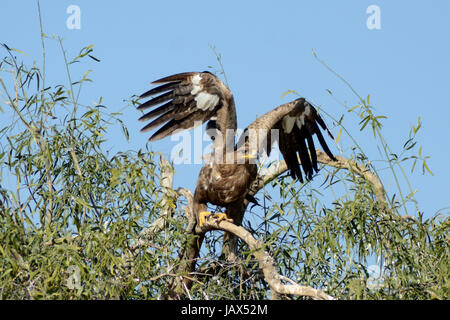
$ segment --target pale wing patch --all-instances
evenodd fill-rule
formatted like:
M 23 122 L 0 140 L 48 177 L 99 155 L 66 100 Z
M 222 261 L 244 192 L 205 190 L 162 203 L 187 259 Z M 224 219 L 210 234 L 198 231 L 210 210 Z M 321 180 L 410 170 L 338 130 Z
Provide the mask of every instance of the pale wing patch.
M 204 111 L 211 110 L 213 110 L 219 101 L 219 97 L 217 95 L 211 94 L 205 92 L 200 92 L 195 98 L 196 103 L 197 101 L 197 107 Z
M 301 129 L 303 125 L 304 127 L 305 123 L 305 115 L 303 114 L 296 119 L 296 123 L 298 127 L 299 128 Z
M 192 79 L 193 88 L 191 92 L 192 95 L 195 95 L 202 90 L 202 88 L 200 83 L 201 79 L 201 75 L 200 74 L 196 74 Z
M 292 117 L 287 115 L 283 117 L 282 122 L 282 126 L 284 131 L 289 134 L 291 132 L 296 121 L 296 117 Z
M 197 103 L 197 107 L 202 110 L 205 111 L 209 110 L 213 110 L 219 101 L 219 97 L 216 95 L 205 92 L 202 92 L 203 86 L 202 88 L 201 81 L 202 78 L 200 74 L 196 74 L 192 79 L 193 89 L 191 90 L 191 94 L 195 96 L 195 100 Z
M 305 125 L 305 117 L 309 117 L 311 114 L 311 110 L 312 110 L 310 105 L 308 104 L 310 103 L 305 102 L 305 109 L 303 113 L 297 118 L 296 123 L 298 127 L 299 128 L 300 128 Z
M 201 75 L 200 74 L 196 74 L 192 79 L 192 83 L 195 85 L 200 85 L 201 77 Z

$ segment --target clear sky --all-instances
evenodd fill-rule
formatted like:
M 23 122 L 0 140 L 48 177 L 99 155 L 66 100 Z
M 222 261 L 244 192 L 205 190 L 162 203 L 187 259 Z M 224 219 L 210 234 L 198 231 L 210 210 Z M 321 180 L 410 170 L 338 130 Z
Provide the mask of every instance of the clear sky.
M 93 44 L 94 54 L 101 62 L 88 61 L 74 71 L 82 74 L 88 69 L 93 69 L 90 77 L 94 82 L 83 88 L 83 103 L 95 103 L 101 95 L 110 112 L 121 110 L 130 133 L 130 142 L 123 139 L 121 132 L 111 132 L 115 151 L 136 150 L 144 147 L 149 135 L 139 133 L 142 123 L 137 122 L 140 113 L 127 106 L 125 99 L 148 90 L 150 82 L 160 77 L 179 72 L 211 70 L 208 66 L 220 69 L 211 45 L 221 54 L 229 85 L 235 96 L 239 127 L 244 128 L 258 116 L 295 97 L 291 95 L 282 98 L 282 93 L 294 89 L 338 119 L 345 110 L 328 92 L 351 107 L 360 103 L 346 86 L 314 58 L 313 51 L 351 84 L 360 95 L 365 97 L 369 94 L 376 113 L 386 115 L 383 132 L 393 151 L 400 151 L 408 136 L 410 128 L 421 117 L 423 125 L 418 137 L 418 144 L 423 146 L 423 153 L 432 157 L 428 163 L 434 175 L 422 175 L 419 169 L 409 177 L 421 209 L 428 216 L 450 205 L 450 172 L 448 168 L 450 152 L 450 106 L 448 100 L 450 89 L 450 0 L 418 1 L 382 1 L 378 0 L 314 1 L 116 1 L 40 0 L 45 34 L 63 37 L 68 56 L 75 56 L 81 48 Z M 35 0 L 2 1 L 0 17 L 0 42 L 25 52 L 39 63 L 41 55 L 37 6 Z M 56 41 L 48 40 L 47 45 L 47 72 L 52 85 L 67 82 L 62 57 Z M 376 160 L 381 158 L 370 131 L 359 133 L 359 118 L 347 116 L 345 124 L 370 158 Z M 175 186 L 185 186 L 193 190 L 200 166 L 181 165 L 176 167 Z M 69 29 L 67 8 L 73 4 L 80 8 L 80 28 Z M 380 11 L 379 29 L 369 29 L 366 24 L 371 15 L 365 11 L 372 5 L 377 5 Z M 342 136 L 338 147 L 333 141 L 328 142 L 334 153 L 348 155 L 351 142 L 348 137 Z M 169 154 L 176 142 L 167 139 L 152 144 L 151 149 Z M 386 172 L 383 177 L 386 189 L 391 194 L 397 191 L 392 177 Z M 335 137 L 339 129 L 330 118 L 324 117 Z M 404 167 L 409 174 L 411 164 Z

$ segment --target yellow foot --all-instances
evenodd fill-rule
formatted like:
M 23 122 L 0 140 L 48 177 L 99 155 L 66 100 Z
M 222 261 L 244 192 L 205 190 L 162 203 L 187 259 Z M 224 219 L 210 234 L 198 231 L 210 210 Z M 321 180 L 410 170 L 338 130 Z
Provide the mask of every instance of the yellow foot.
M 227 213 L 215 213 L 213 216 L 213 217 L 218 220 L 216 221 L 219 222 L 225 220 L 231 222 L 232 222 L 234 221 L 225 214 Z
M 205 223 L 206 219 L 206 217 L 207 217 L 213 213 L 207 211 L 203 211 L 199 213 L 199 223 L 200 227 Z
M 203 211 L 199 213 L 199 222 L 200 228 L 205 222 L 207 217 L 211 215 L 212 214 L 213 219 L 217 219 L 217 223 L 218 222 L 225 220 L 231 222 L 233 222 L 234 221 L 225 214 L 227 213 L 214 213 L 213 215 L 211 212 Z

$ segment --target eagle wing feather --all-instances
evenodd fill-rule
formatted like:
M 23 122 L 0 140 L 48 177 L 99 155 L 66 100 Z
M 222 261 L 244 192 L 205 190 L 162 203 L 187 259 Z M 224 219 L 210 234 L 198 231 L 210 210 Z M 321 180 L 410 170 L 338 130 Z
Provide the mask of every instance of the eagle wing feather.
M 176 74 L 153 81 L 152 84 L 160 84 L 160 85 L 142 94 L 139 98 L 145 98 L 158 95 L 141 104 L 137 109 L 142 111 L 151 108 L 155 108 L 139 117 L 140 121 L 151 121 L 140 130 L 143 132 L 149 131 L 161 126 L 149 139 L 151 141 L 160 140 L 174 133 L 178 130 L 190 129 L 205 122 L 215 117 L 220 108 L 225 107 L 232 107 L 228 101 L 226 101 L 227 97 L 232 96 L 227 87 L 223 84 L 219 78 L 209 72 L 188 72 Z
M 334 139 L 323 120 L 313 106 L 303 98 L 300 98 L 280 106 L 260 117 L 248 126 L 239 140 L 237 149 L 245 152 L 261 154 L 265 151 L 269 154 L 270 150 L 277 140 L 281 152 L 287 164 L 289 170 L 292 177 L 303 182 L 303 178 L 300 167 L 302 168 L 307 179 L 311 179 L 314 173 L 318 171 L 317 158 L 313 137 L 315 134 L 324 151 L 332 160 L 336 161 L 326 142 L 318 125 Z M 275 136 L 272 130 L 279 130 Z

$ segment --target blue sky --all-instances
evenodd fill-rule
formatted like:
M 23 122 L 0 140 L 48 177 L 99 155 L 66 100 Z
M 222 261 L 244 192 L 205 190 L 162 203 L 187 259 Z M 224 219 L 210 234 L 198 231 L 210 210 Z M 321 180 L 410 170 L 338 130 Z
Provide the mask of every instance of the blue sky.
M 386 115 L 383 133 L 393 151 L 400 151 L 408 136 L 410 128 L 421 116 L 423 127 L 418 136 L 418 144 L 423 146 L 423 153 L 432 157 L 428 163 L 434 175 L 422 175 L 420 169 L 409 175 L 411 165 L 404 165 L 421 209 L 428 216 L 449 205 L 450 173 L 448 169 L 450 130 L 448 123 L 450 111 L 447 95 L 450 91 L 450 2 L 446 0 L 422 1 L 262 1 L 76 1 L 62 1 L 40 0 L 45 34 L 61 36 L 69 56 L 75 56 L 81 48 L 93 44 L 93 55 L 101 59 L 100 63 L 89 61 L 73 68 L 80 75 L 92 68 L 90 78 L 95 82 L 83 88 L 83 103 L 94 103 L 101 97 L 111 112 L 121 110 L 130 133 L 130 141 L 126 141 L 119 130 L 110 133 L 116 151 L 143 149 L 149 135 L 140 133 L 141 123 L 137 122 L 140 113 L 127 106 L 125 99 L 148 90 L 151 80 L 177 72 L 210 70 L 208 66 L 220 69 L 211 47 L 221 54 L 229 85 L 235 96 L 239 127 L 244 128 L 258 116 L 295 97 L 291 95 L 281 98 L 286 90 L 295 90 L 338 119 L 345 110 L 334 98 L 352 107 L 359 103 L 345 84 L 320 64 L 313 55 L 313 51 L 351 84 L 360 95 L 365 97 L 369 94 L 376 113 Z M 41 51 L 36 1 L 4 1 L 0 15 L 0 42 L 21 50 L 40 63 Z M 47 40 L 47 75 L 53 85 L 67 81 L 62 58 L 57 42 Z M 347 115 L 345 124 L 370 158 L 376 161 L 380 156 L 370 132 L 359 132 L 359 118 Z M 200 166 L 181 165 L 176 167 L 176 186 L 185 186 L 193 190 Z M 371 4 L 380 7 L 381 30 L 369 30 L 365 24 L 369 16 L 365 11 Z M 66 22 L 70 15 L 65 11 L 69 5 L 77 5 L 81 11 L 80 29 L 68 30 Z M 349 156 L 352 143 L 348 137 L 342 136 L 338 146 L 330 140 L 332 152 Z M 169 154 L 176 142 L 165 140 L 151 144 L 151 149 Z M 396 191 L 395 183 L 387 171 L 383 171 L 383 182 L 390 195 Z M 336 137 L 338 129 L 330 118 L 324 118 Z

